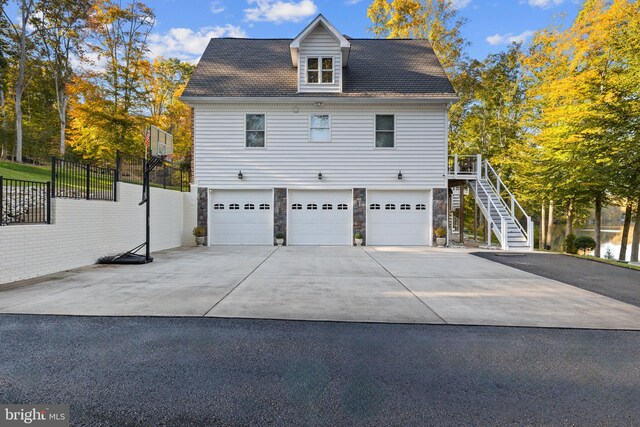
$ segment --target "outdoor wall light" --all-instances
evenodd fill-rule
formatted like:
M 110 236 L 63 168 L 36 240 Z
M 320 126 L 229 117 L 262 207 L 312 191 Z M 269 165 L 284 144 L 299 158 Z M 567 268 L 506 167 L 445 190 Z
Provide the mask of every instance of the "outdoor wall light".
M 238 173 L 237 178 L 238 176 L 238 179 L 242 180 L 243 178 L 243 174 L 241 170 Z
M 324 103 L 322 102 L 316 102 L 313 104 L 317 107 L 321 107 L 324 106 Z
M 295 113 L 298 113 L 299 111 L 298 105 L 297 107 L 296 105 L 293 109 L 294 114 Z
M 403 179 L 403 175 L 401 171 L 399 171 L 397 176 L 398 178 L 398 180 L 402 180 Z
M 318 175 L 318 179 L 320 180 L 324 179 L 323 178 L 322 172 L 319 172 Z

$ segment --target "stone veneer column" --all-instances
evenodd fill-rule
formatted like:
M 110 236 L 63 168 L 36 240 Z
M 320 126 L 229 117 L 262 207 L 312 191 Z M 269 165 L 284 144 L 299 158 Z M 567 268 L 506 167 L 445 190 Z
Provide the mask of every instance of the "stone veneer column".
M 205 241 L 204 243 L 205 247 L 208 243 L 206 230 L 208 229 L 207 216 L 208 218 L 208 188 L 203 188 L 199 187 L 197 190 L 197 226 L 203 227 L 205 230 Z
M 285 246 L 288 242 L 287 241 L 287 188 L 274 188 L 274 238 L 279 233 L 283 233 L 285 240 Z
M 433 220 L 432 222 L 434 231 L 438 227 L 442 227 L 447 229 L 448 225 L 448 188 L 432 188 L 433 201 L 432 210 Z M 435 234 L 432 235 L 432 243 L 436 244 L 435 243 Z
M 352 242 L 354 242 L 354 235 L 359 232 L 363 238 L 363 245 L 366 245 L 366 215 L 367 211 L 366 190 L 365 188 L 353 188 L 353 225 Z

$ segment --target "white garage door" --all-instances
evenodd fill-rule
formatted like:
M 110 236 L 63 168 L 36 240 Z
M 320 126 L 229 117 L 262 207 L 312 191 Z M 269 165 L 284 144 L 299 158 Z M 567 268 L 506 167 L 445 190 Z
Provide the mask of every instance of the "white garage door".
M 288 211 L 289 221 L 288 244 L 293 245 L 351 245 L 352 199 L 352 190 L 290 190 L 288 200 Z
M 430 191 L 367 191 L 367 245 L 431 245 L 431 220 Z
M 212 190 L 210 201 L 210 244 L 217 245 L 241 245 L 245 244 L 268 245 L 273 245 L 273 195 L 271 190 Z

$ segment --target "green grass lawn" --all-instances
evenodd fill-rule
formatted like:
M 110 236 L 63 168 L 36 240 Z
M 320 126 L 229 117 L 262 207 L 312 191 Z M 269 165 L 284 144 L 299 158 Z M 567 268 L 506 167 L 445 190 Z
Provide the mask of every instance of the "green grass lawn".
M 25 180 L 32 181 L 51 181 L 51 170 L 50 166 L 36 166 L 0 160 L 0 175 L 4 178 Z

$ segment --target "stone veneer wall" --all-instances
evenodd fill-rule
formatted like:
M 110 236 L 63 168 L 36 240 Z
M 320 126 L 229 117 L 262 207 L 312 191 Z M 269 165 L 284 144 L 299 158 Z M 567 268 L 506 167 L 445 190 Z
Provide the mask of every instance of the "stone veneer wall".
M 203 227 L 205 230 L 205 245 L 209 244 L 208 243 L 207 238 L 208 220 L 208 192 L 209 192 L 208 188 L 201 188 L 199 187 L 197 191 L 197 226 Z
M 366 190 L 365 188 L 353 188 L 353 227 L 352 240 L 357 232 L 363 236 L 363 245 L 366 245 L 366 215 L 367 211 Z
M 287 239 L 287 188 L 274 188 L 274 239 L 277 233 L 282 233 L 285 237 L 285 244 L 287 243 L 286 239 Z
M 432 190 L 433 196 L 433 204 L 432 208 L 433 222 L 433 230 L 438 227 L 442 227 L 446 229 L 448 225 L 448 188 L 435 188 Z M 435 233 L 432 237 L 432 242 L 435 243 Z

